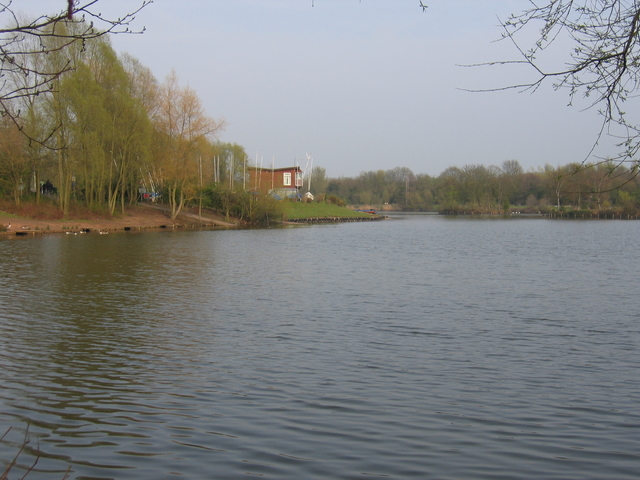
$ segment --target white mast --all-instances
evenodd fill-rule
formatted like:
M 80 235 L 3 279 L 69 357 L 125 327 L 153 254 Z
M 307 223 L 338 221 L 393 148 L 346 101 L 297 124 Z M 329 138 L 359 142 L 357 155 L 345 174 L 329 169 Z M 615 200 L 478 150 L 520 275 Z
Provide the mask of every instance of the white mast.
M 310 154 L 306 154 L 308 161 L 307 165 L 308 171 L 308 192 L 310 193 L 311 180 L 313 165 L 313 160 Z
M 258 168 L 258 153 L 256 150 L 256 159 L 255 164 L 256 172 L 254 180 L 254 190 L 257 191 L 258 189 L 258 180 L 260 173 L 259 169 Z

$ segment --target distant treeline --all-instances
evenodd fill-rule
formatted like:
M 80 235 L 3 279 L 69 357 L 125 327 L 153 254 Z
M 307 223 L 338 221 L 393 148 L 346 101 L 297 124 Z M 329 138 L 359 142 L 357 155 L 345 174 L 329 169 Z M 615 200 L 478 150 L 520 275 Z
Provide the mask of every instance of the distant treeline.
M 397 208 L 415 211 L 451 211 L 504 212 L 515 206 L 531 211 L 557 209 L 579 209 L 602 210 L 613 209 L 636 212 L 640 206 L 640 182 L 637 165 L 630 168 L 623 164 L 611 162 L 604 162 L 597 164 L 569 164 L 559 167 L 546 166 L 535 171 L 525 172 L 517 160 L 508 160 L 497 166 L 471 165 L 447 168 L 437 177 L 421 174 L 414 174 L 409 168 L 399 167 L 393 169 L 364 172 L 354 178 L 339 178 L 329 179 L 326 188 L 327 195 L 335 195 L 352 205 L 393 205 Z

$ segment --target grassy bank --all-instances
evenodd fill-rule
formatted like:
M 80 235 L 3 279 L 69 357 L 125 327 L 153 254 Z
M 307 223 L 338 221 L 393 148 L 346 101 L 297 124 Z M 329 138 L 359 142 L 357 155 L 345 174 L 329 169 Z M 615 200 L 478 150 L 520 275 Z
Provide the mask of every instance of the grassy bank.
M 289 219 L 322 218 L 327 217 L 346 218 L 369 217 L 372 215 L 353 210 L 345 207 L 341 207 L 333 204 L 312 202 L 308 203 L 300 202 L 287 202 L 285 213 L 285 218 Z

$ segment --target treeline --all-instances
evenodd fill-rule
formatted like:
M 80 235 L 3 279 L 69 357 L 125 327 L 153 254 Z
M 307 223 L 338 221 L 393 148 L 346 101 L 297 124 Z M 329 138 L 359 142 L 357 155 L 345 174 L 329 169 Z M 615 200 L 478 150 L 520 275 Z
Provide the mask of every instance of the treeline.
M 216 140 L 225 123 L 208 116 L 194 89 L 180 85 L 177 74 L 171 73 L 161 83 L 137 58 L 116 53 L 105 35 L 69 44 L 67 39 L 88 28 L 81 23 L 60 21 L 50 25 L 45 35 L 19 38 L 22 54 L 12 55 L 11 61 L 21 63 L 23 75 L 8 70 L 0 86 L 17 94 L 3 99 L 2 110 L 11 113 L 0 118 L 0 196 L 18 205 L 26 199 L 55 202 L 64 216 L 74 202 L 111 215 L 142 199 L 167 203 L 174 219 L 186 205 L 195 204 L 255 222 L 282 209 L 271 198 L 258 198 L 245 192 L 247 156 L 242 146 Z M 604 161 L 594 165 L 570 164 L 525 172 L 518 162 L 510 159 L 499 166 L 470 165 L 448 168 L 436 177 L 414 173 L 408 168 L 364 172 L 355 178 L 327 179 L 325 169 L 314 166 L 310 190 L 319 198 L 343 199 L 348 205 L 389 205 L 406 210 L 423 211 L 431 210 L 492 212 L 507 211 L 512 205 L 537 210 L 557 208 L 637 211 L 640 204 L 638 166 Z M 20 92 L 34 92 L 43 84 L 51 87 L 35 95 Z M 48 79 L 45 72 L 63 72 Z
M 468 165 L 461 167 L 449 167 L 437 177 L 421 174 L 414 174 L 409 168 L 399 167 L 394 169 L 364 172 L 355 178 L 335 178 L 328 181 L 326 191 L 327 195 L 336 195 L 352 205 L 392 205 L 400 209 L 415 211 L 449 211 L 504 212 L 515 206 L 532 211 L 555 209 L 585 209 L 598 210 L 615 209 L 636 212 L 640 206 L 640 182 L 637 165 L 629 168 L 623 164 L 612 162 L 604 162 L 596 164 L 569 164 L 559 167 L 546 166 L 535 171 L 525 172 L 517 160 L 508 160 L 499 166 Z
M 3 78 L 17 94 L 2 104 L 11 114 L 0 119 L 0 195 L 17 205 L 29 197 L 36 202 L 53 201 L 65 215 L 73 202 L 112 214 L 141 198 L 160 199 L 170 206 L 172 219 L 192 200 L 202 200 L 205 190 L 220 195 L 212 185 L 233 191 L 242 187 L 242 166 L 247 162 L 244 150 L 240 145 L 222 143 L 216 140 L 225 122 L 208 116 L 194 89 L 180 85 L 175 71 L 160 83 L 148 68 L 129 55 L 117 55 L 106 35 L 82 42 L 57 44 L 74 35 L 73 29 L 84 32 L 88 26 L 72 22 L 56 22 L 41 36 L 20 38 L 25 55 L 12 60 L 26 65 L 30 72 L 65 72 L 54 78 L 44 78 L 43 74 L 17 75 Z M 33 91 L 46 80 L 51 87 L 46 92 L 34 95 L 18 93 Z

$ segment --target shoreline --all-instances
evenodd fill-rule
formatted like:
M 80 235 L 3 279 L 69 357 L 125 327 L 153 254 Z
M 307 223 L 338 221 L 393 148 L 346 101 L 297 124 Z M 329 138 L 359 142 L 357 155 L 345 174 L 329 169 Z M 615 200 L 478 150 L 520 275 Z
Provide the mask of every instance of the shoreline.
M 182 212 L 176 219 L 171 220 L 166 208 L 149 205 L 138 205 L 121 216 L 110 218 L 88 219 L 33 219 L 19 216 L 0 211 L 0 226 L 5 227 L 0 232 L 0 236 L 21 236 L 45 234 L 88 233 L 108 233 L 186 228 L 237 228 L 237 224 L 224 221 L 209 212 L 199 218 L 197 214 L 186 211 Z

